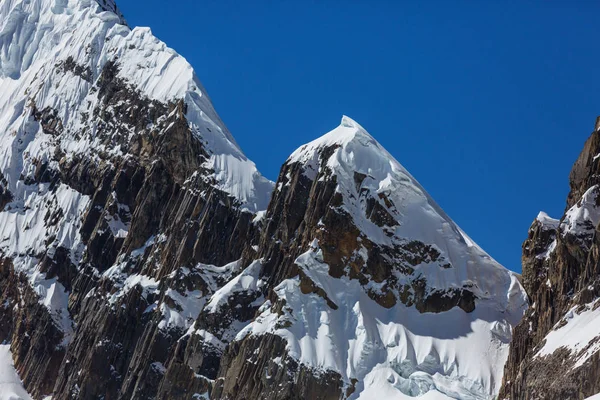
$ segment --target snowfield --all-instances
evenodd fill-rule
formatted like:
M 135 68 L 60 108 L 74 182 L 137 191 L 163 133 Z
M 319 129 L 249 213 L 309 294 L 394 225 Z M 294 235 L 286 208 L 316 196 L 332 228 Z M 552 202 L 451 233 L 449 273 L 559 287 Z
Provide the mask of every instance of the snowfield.
M 24 388 L 22 383 L 15 369 L 10 351 L 10 345 L 0 345 L 0 400 L 33 400 Z

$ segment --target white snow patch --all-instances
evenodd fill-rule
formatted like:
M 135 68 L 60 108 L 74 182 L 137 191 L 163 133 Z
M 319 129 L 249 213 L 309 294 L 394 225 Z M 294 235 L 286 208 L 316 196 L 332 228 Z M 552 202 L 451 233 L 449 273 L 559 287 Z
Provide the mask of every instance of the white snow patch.
M 123 284 L 121 288 L 109 297 L 109 303 L 112 304 L 116 303 L 118 299 L 122 298 L 124 296 L 135 287 L 138 286 L 142 289 L 142 295 L 145 297 L 152 293 L 158 293 L 159 282 L 152 277 L 147 276 L 138 274 L 134 274 L 127 277 Z
M 259 261 L 255 261 L 243 271 L 224 286 L 213 294 L 210 299 L 205 308 L 210 313 L 216 313 L 222 306 L 227 305 L 230 297 L 237 293 L 258 291 L 265 283 L 259 279 L 259 275 L 262 269 L 262 263 Z
M 548 214 L 542 211 L 541 211 L 536 218 L 537 221 L 540 222 L 543 227 L 553 229 L 555 230 L 558 229 L 560 222 L 558 219 L 551 218 Z
M 560 226 L 564 236 L 568 233 L 578 236 L 591 234 L 600 221 L 600 207 L 598 207 L 596 203 L 600 186 L 598 185 L 594 185 L 586 191 L 581 200 L 575 204 L 572 208 L 568 210 Z
M 599 299 L 590 304 L 580 313 L 577 312 L 578 306 L 571 309 L 567 312 L 563 319 L 567 321 L 566 325 L 556 328 L 549 332 L 545 339 L 546 341 L 543 347 L 536 353 L 535 357 L 542 357 L 550 355 L 560 348 L 564 347 L 571 351 L 573 355 L 577 356 L 576 362 L 573 368 L 577 368 L 582 365 L 594 354 L 600 350 L 600 308 L 597 303 Z M 581 351 L 589 346 L 584 352 Z M 589 344 L 595 340 L 595 343 Z
M 0 400 L 33 400 L 31 396 L 26 391 L 18 374 L 14 367 L 12 356 L 10 350 L 10 345 L 4 344 L 0 346 Z
M 164 302 L 160 305 L 160 310 L 163 315 L 163 320 L 158 324 L 159 329 L 178 327 L 185 330 L 193 325 L 203 307 L 206 302 L 206 298 L 201 291 L 186 291 L 184 295 L 175 290 L 171 289 L 167 289 L 166 294 L 168 296 L 177 304 L 180 309 L 168 307 Z
M 259 222 L 263 221 L 266 215 L 266 210 L 262 210 L 262 211 L 257 212 L 254 218 L 253 219 L 252 223 L 255 224 L 259 223 Z

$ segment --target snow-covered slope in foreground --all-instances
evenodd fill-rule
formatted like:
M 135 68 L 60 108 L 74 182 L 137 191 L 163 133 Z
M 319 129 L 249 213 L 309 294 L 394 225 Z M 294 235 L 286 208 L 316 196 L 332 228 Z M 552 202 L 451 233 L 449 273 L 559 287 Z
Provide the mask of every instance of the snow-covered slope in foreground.
M 329 207 L 312 231 L 308 226 L 312 210 L 309 204 L 302 229 L 310 236 L 293 240 L 309 244 L 295 260 L 299 273 L 282 280 L 274 289 L 274 295 L 261 308 L 255 321 L 237 335 L 236 340 L 242 341 L 267 335 L 277 335 L 285 340 L 287 353 L 273 362 L 280 363 L 288 357 L 309 368 L 316 375 L 332 371 L 340 376 L 346 396 L 352 399 L 407 399 L 419 396 L 426 399 L 492 399 L 499 392 L 512 329 L 519 321 L 527 307 L 526 295 L 515 274 L 503 268 L 470 239 L 438 206 L 412 176 L 359 125 L 345 116 L 340 127 L 295 151 L 284 166 L 266 219 L 273 219 L 274 202 L 289 188 L 295 186 L 294 165 L 301 166 L 302 176 L 310 181 L 312 197 L 318 196 L 328 182 L 336 189 L 328 201 Z M 356 240 L 346 235 L 357 229 Z
M 20 379 L 14 367 L 11 353 L 10 352 L 10 345 L 0 345 L 0 400 L 31 400 L 31 398 L 24 388 Z

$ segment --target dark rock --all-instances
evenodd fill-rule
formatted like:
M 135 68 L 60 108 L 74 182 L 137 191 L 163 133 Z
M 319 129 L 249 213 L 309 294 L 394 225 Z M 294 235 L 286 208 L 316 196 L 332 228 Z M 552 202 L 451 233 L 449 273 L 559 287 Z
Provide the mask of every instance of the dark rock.
M 600 240 L 595 227 L 588 227 L 576 236 L 564 231 L 563 227 L 548 226 L 536 219 L 531 227 L 527 238 L 523 245 L 523 266 L 522 283 L 530 298 L 531 306 L 522 321 L 514 330 L 502 388 L 499 397 L 513 400 L 540 398 L 551 400 L 578 399 L 586 398 L 600 391 L 599 353 L 595 354 L 579 368 L 573 368 L 578 357 L 567 348 L 561 348 L 552 354 L 544 357 L 534 357 L 538 350 L 544 345 L 546 336 L 551 330 L 560 328 L 564 323 L 563 317 L 570 308 L 579 306 L 580 311 L 600 297 Z M 583 194 L 599 182 L 600 165 L 596 155 L 600 153 L 600 133 L 597 129 L 587 141 L 571 172 L 570 179 L 571 190 L 567 199 L 567 210 L 580 202 Z M 552 245 L 554 250 L 549 252 Z

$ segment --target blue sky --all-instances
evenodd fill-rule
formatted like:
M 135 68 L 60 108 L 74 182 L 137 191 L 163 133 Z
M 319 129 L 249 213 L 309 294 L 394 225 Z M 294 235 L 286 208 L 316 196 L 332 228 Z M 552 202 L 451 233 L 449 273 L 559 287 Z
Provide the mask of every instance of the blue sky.
M 541 209 L 558 218 L 564 211 L 570 169 L 600 114 L 600 53 L 598 49 L 600 2 L 519 1 L 340 1 L 254 1 L 250 2 L 181 0 L 167 4 L 162 0 L 122 0 L 119 4 L 131 26 L 150 26 L 154 33 L 190 61 L 211 97 L 216 108 L 246 154 L 255 161 L 263 174 L 275 181 L 281 164 L 294 149 L 336 127 L 343 113 L 358 121 L 418 179 L 450 216 L 492 256 L 509 268 L 520 272 L 521 245 L 534 218 Z

